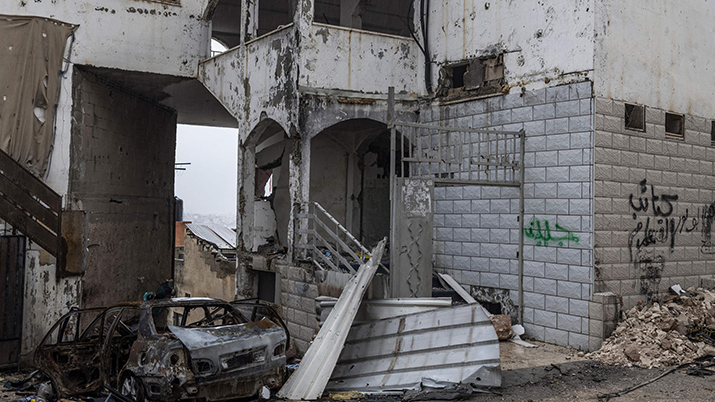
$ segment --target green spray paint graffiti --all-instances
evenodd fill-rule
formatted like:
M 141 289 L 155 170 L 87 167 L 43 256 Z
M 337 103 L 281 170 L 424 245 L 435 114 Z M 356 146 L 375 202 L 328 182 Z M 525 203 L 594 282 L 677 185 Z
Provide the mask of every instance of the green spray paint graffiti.
M 549 245 L 558 242 L 558 246 L 563 246 L 566 241 L 579 242 L 579 237 L 571 231 L 562 227 L 558 224 L 555 224 L 552 232 L 550 221 L 546 220 L 540 221 L 539 219 L 530 221 L 529 226 L 524 228 L 524 233 L 526 238 L 534 240 L 537 246 L 549 247 Z

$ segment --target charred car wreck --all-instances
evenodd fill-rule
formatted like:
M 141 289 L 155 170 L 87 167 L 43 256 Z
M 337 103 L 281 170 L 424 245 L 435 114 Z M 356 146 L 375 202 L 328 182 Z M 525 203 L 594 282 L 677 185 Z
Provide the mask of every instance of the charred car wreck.
M 165 401 L 192 399 L 215 401 L 254 395 L 263 386 L 273 389 L 280 387 L 284 380 L 286 358 L 285 354 L 289 341 L 289 334 L 278 314 L 268 305 L 255 302 L 229 302 L 210 298 L 176 298 L 172 299 L 120 304 L 109 308 L 80 310 L 74 309 L 60 319 L 47 334 L 35 352 L 35 365 L 49 376 L 58 394 L 62 397 L 100 393 L 105 384 L 138 401 L 148 400 Z

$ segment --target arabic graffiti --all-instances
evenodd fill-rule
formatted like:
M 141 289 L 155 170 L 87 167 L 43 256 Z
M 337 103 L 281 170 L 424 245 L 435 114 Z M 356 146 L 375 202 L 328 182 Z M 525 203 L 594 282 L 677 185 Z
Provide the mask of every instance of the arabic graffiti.
M 677 201 L 679 197 L 678 195 L 673 195 L 663 194 L 657 196 L 653 185 L 650 185 L 650 192 L 651 196 L 650 203 L 651 208 L 655 217 L 667 217 L 671 215 L 673 211 L 673 207 L 672 202 Z M 633 194 L 630 195 L 629 200 L 630 205 L 634 212 L 633 217 L 635 220 L 638 211 L 647 212 L 649 208 L 649 200 L 647 194 L 648 187 L 646 178 L 639 183 L 640 192 L 640 196 L 638 199 L 638 206 L 635 205 L 633 200 L 634 196 Z M 646 194 L 645 198 L 642 194 Z
M 640 275 L 640 293 L 647 296 L 650 302 L 657 297 L 662 274 L 666 263 L 657 246 L 666 245 L 673 254 L 678 236 L 684 232 L 689 233 L 700 230 L 702 239 L 701 252 L 707 254 L 715 254 L 715 246 L 712 242 L 712 230 L 715 217 L 715 202 L 697 208 L 681 210 L 679 215 L 675 213 L 674 202 L 679 200 L 679 195 L 658 193 L 653 185 L 649 185 L 645 179 L 638 184 L 637 194 L 631 194 L 628 201 L 632 214 L 633 219 L 637 221 L 634 228 L 630 232 L 628 236 L 628 245 L 631 263 Z
M 534 240 L 537 246 L 549 247 L 549 245 L 556 243 L 560 246 L 562 246 L 568 241 L 578 243 L 580 239 L 578 236 L 571 231 L 562 227 L 558 223 L 554 225 L 554 229 L 552 230 L 550 222 L 547 220 L 539 220 L 537 219 L 530 222 L 528 227 L 524 228 L 524 233 L 526 238 Z
M 638 219 L 640 213 L 652 212 L 652 216 L 646 216 L 645 222 L 641 221 L 637 222 L 635 228 L 629 233 L 628 244 L 631 262 L 637 262 L 636 253 L 648 246 L 665 243 L 669 246 L 672 252 L 675 246 L 676 237 L 684 231 L 688 233 L 693 231 L 698 227 L 699 221 L 697 215 L 691 216 L 688 208 L 682 216 L 671 216 L 674 211 L 673 203 L 679 199 L 678 195 L 664 194 L 656 195 L 656 191 L 653 185 L 648 186 L 647 182 L 644 178 L 639 184 L 639 194 L 636 203 L 634 194 L 629 195 L 629 204 L 632 210 L 632 216 L 634 220 Z

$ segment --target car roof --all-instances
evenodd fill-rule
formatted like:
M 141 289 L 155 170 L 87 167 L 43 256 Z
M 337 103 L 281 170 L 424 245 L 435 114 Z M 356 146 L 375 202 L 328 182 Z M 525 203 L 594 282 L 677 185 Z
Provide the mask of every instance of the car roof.
M 111 307 L 136 307 L 143 308 L 166 307 L 186 307 L 221 304 L 229 304 L 228 302 L 220 299 L 205 297 L 180 297 L 182 298 L 159 299 L 136 302 L 128 302 L 120 303 Z

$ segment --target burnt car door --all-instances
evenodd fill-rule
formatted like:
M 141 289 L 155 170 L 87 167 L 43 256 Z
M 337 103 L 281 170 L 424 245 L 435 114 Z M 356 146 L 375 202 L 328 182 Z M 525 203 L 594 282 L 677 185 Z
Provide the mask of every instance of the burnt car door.
M 121 309 L 121 311 L 117 310 L 118 319 L 114 320 L 111 325 L 106 326 L 107 330 L 105 332 L 106 338 L 102 352 L 103 366 L 107 375 L 106 382 L 114 387 L 118 387 L 118 375 L 129 359 L 129 357 L 132 347 L 138 338 L 138 333 L 140 310 L 138 307 L 132 307 L 128 306 Z
M 102 364 L 101 355 L 104 325 L 106 316 L 106 309 L 91 309 L 81 310 L 73 309 L 59 320 L 47 334 L 35 352 L 35 365 L 51 378 L 60 396 L 68 396 L 95 392 L 101 389 L 103 385 Z
M 287 326 L 277 311 L 280 307 L 279 306 L 269 302 L 257 299 L 247 299 L 230 302 L 231 305 L 238 310 L 245 319 L 249 322 L 256 322 L 265 318 L 282 327 L 285 331 L 287 339 L 286 340 L 286 348 L 290 347 L 290 334 Z

